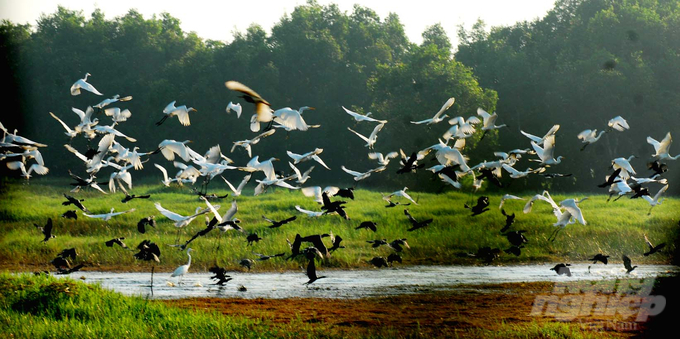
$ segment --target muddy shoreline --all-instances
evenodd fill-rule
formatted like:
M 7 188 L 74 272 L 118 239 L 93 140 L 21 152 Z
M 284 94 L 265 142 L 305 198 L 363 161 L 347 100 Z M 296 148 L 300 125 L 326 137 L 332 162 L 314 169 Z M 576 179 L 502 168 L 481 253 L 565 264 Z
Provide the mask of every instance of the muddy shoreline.
M 669 329 L 678 310 L 678 294 L 674 289 L 680 281 L 679 277 L 666 277 L 657 282 L 652 293 L 665 296 L 667 303 L 663 312 L 643 322 L 637 322 L 634 317 L 624 318 L 621 314 L 580 316 L 567 321 L 548 314 L 531 314 L 537 296 L 548 295 L 553 292 L 554 282 L 511 283 L 477 286 L 463 286 L 451 291 L 346 300 L 315 298 L 291 298 L 287 299 L 195 298 L 155 301 L 178 307 L 199 311 L 214 312 L 228 316 L 264 320 L 277 324 L 289 324 L 294 322 L 313 323 L 326 328 L 329 335 L 347 336 L 358 335 L 384 335 L 440 337 L 479 337 L 490 331 L 506 329 L 508 325 L 529 326 L 533 324 L 564 323 L 574 324 L 586 332 L 596 332 L 613 337 L 653 337 Z M 617 307 L 627 307 L 622 304 Z

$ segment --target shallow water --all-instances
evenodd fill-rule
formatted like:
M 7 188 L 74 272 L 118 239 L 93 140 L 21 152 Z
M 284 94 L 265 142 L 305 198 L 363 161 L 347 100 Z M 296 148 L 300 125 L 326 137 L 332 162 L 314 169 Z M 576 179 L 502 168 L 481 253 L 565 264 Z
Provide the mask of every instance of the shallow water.
M 308 286 L 303 285 L 308 279 L 303 271 L 292 271 L 281 273 L 260 273 L 232 272 L 228 273 L 233 279 L 221 287 L 215 285 L 210 273 L 188 273 L 178 285 L 178 278 L 170 278 L 170 273 L 158 273 L 154 274 L 153 299 L 172 299 L 197 297 L 252 298 L 280 298 L 303 297 L 334 298 L 357 298 L 428 292 L 457 289 L 464 285 L 473 285 L 520 282 L 595 280 L 610 279 L 627 277 L 646 278 L 669 275 L 680 273 L 680 267 L 671 265 L 644 265 L 627 274 L 621 265 L 603 265 L 573 264 L 571 267 L 572 277 L 560 276 L 550 269 L 554 265 L 488 266 L 408 266 L 392 268 L 361 270 L 318 270 L 317 275 L 325 277 Z M 70 275 L 72 279 L 84 278 L 84 282 L 101 284 L 102 287 L 126 294 L 150 297 L 150 273 L 77 272 Z M 242 284 L 247 291 L 237 291 Z

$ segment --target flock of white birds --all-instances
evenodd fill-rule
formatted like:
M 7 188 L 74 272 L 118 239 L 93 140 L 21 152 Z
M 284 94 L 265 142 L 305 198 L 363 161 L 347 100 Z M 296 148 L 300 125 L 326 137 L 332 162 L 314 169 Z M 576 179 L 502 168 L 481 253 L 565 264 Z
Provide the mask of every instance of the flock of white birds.
M 264 193 L 271 185 L 293 190 L 300 189 L 302 193 L 323 204 L 325 191 L 328 198 L 338 192 L 338 187 L 302 186 L 309 180 L 314 165 L 303 171 L 298 167 L 305 162 L 312 162 L 330 170 L 322 158 L 323 149 L 317 148 L 302 155 L 287 151 L 292 176 L 278 175 L 274 167 L 278 158 L 272 157 L 262 161 L 253 148 L 280 128 L 288 132 L 303 132 L 321 126 L 306 124 L 303 113 L 315 108 L 304 106 L 297 110 L 287 107 L 273 110 L 270 103 L 250 88 L 236 81 L 227 81 L 225 87 L 240 94 L 246 105 L 254 105 L 254 113 L 250 119 L 250 129 L 257 134 L 252 139 L 233 141 L 232 152 L 241 146 L 251 159 L 246 164 L 239 166 L 223 154 L 218 144 L 202 154 L 190 148 L 189 141 L 162 140 L 155 151 L 140 152 L 138 147 L 129 147 L 124 144 L 137 141 L 119 130 L 132 115 L 129 110 L 110 106 L 132 100 L 131 96 L 113 96 L 85 109 L 71 108 L 80 120 L 76 126 L 70 126 L 54 113 L 49 113 L 65 130 L 65 134 L 71 141 L 80 135 L 98 146 L 83 153 L 67 143 L 63 147 L 82 161 L 87 177 L 83 178 L 70 173 L 76 182 L 73 193 L 87 185 L 107 195 L 107 191 L 94 180 L 103 168 L 113 169 L 108 178 L 108 191 L 114 193 L 118 188 L 127 194 L 132 187 L 132 173 L 142 168 L 152 154 L 160 153 L 175 166 L 176 172 L 172 176 L 161 164 L 153 163 L 162 175 L 162 185 L 193 185 L 202 177 L 204 190 L 211 180 L 227 171 L 235 170 L 248 172 L 237 187 L 222 177 L 232 191 L 233 198 L 239 196 L 254 174 L 261 171 L 264 176 L 256 180 L 255 195 Z M 365 142 L 369 158 L 376 161 L 376 167 L 364 172 L 340 167 L 357 182 L 385 170 L 392 159 L 400 158 L 400 173 L 414 172 L 423 166 L 423 158 L 432 153 L 439 163 L 426 169 L 438 175 L 442 182 L 457 189 L 461 188 L 460 178 L 469 175 L 473 177 L 473 186 L 475 190 L 481 187 L 483 178 L 476 172 L 484 171 L 499 179 L 505 171 L 509 177 L 516 179 L 545 172 L 546 168 L 560 165 L 564 157 L 556 154 L 556 136 L 561 126 L 555 124 L 541 137 L 521 131 L 528 139 L 527 148 L 493 153 L 498 159 L 471 165 L 465 153 L 465 140 L 481 130 L 483 134 L 506 126 L 495 124 L 499 116 L 479 108 L 477 114 L 466 118 L 460 116 L 449 118 L 448 123 L 451 127 L 441 136 L 436 144 L 408 155 L 403 150 L 381 153 L 373 151 L 377 143 L 379 134 L 389 121 L 373 118 L 371 113 L 361 114 L 342 107 L 344 112 L 361 124 L 376 124 L 371 134 L 365 136 L 348 127 L 348 130 Z M 611 161 L 613 174 L 605 178 L 611 195 L 621 196 L 639 194 L 653 207 L 662 203 L 664 193 L 668 188 L 667 180 L 660 177 L 664 170 L 658 170 L 651 178 L 640 178 L 630 163 L 632 157 L 619 157 Z M 6 166 L 11 170 L 20 171 L 22 178 L 30 179 L 32 174 L 45 175 L 49 173 L 39 149 L 45 145 L 10 132 L 0 124 L 3 133 L 0 160 L 6 160 Z M 534 202 L 538 200 L 547 202 L 552 206 L 556 221 L 557 231 L 572 223 L 578 222 L 585 225 L 586 221 L 579 204 L 583 200 L 567 199 L 557 203 L 546 191 L 530 198 L 524 209 L 524 213 L 529 213 Z M 587 129 L 576 136 L 583 142 L 583 148 L 598 141 L 604 133 L 615 131 L 625 133 L 630 127 L 624 118 L 619 116 L 609 120 L 607 127 L 600 131 Z M 677 159 L 680 155 L 671 156 L 669 152 L 672 141 L 670 131 L 660 142 L 649 136 L 646 141 L 655 149 L 651 157 L 654 168 L 664 168 L 664 161 Z M 154 204 L 160 213 L 173 221 L 176 227 L 186 226 L 198 216 L 212 212 L 221 221 L 221 217 L 216 211 L 220 206 L 212 206 L 205 200 L 209 207 L 199 207 L 193 215 L 183 216 L 162 207 L 160 203 Z M 177 106 L 173 100 L 162 111 L 162 118 L 157 125 L 176 118 L 182 126 L 189 126 L 195 107 Z M 448 109 L 455 103 L 455 98 L 449 98 L 431 118 L 410 122 L 415 125 L 434 125 L 446 121 Z M 71 86 L 70 93 L 75 96 L 83 90 L 99 96 L 103 96 L 88 80 L 89 73 Z M 383 197 L 387 202 L 400 196 L 417 204 L 406 192 L 406 187 Z M 240 103 L 229 102 L 225 112 L 235 112 L 238 120 L 244 110 Z M 642 185 L 659 183 L 663 185 L 656 195 L 650 195 Z M 116 212 L 112 209 L 110 213 L 85 216 L 109 220 L 113 216 L 134 211 Z M 537 164 L 523 170 L 516 168 L 523 156 Z M 311 216 L 321 216 L 328 211 L 306 211 L 297 206 L 297 210 Z M 501 201 L 500 209 L 506 199 L 524 199 L 507 194 Z M 99 119 L 102 114 L 111 119 L 109 126 Z M 261 124 L 268 124 L 265 130 L 261 132 Z M 233 220 L 235 211 L 227 218 Z

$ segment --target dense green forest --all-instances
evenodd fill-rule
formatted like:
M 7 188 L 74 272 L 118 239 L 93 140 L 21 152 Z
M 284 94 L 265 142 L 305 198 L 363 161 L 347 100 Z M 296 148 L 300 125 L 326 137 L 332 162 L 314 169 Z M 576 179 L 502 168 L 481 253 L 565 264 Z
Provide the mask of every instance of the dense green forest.
M 321 124 L 320 128 L 287 133 L 281 130 L 253 147 L 260 160 L 278 156 L 277 169 L 288 171 L 286 150 L 301 154 L 320 147 L 331 172 L 317 166 L 312 175 L 314 185 L 355 183 L 339 167 L 362 171 L 377 167 L 367 156 L 363 141 L 347 130 L 347 126 L 367 136 L 375 124 L 357 123 L 342 110 L 342 106 L 390 121 L 379 135 L 376 150 L 384 153 L 401 149 L 408 153 L 432 146 L 450 126 L 445 122 L 430 126 L 409 123 L 432 117 L 450 96 L 457 99 L 447 114 L 451 117 L 476 115 L 477 107 L 499 114 L 497 123 L 509 126 L 482 136 L 480 131 L 468 140 L 464 152 L 471 165 L 495 158 L 492 152 L 531 147 L 519 130 L 543 136 L 553 124 L 560 124 L 555 153 L 567 158 L 549 171 L 574 174 L 566 178 L 546 179 L 540 175 L 515 181 L 509 190 L 548 189 L 594 191 L 610 171 L 611 158 L 637 156 L 633 163 L 641 176 L 647 176 L 646 162 L 655 149 L 645 141 L 648 135 L 660 141 L 669 132 L 678 133 L 680 99 L 680 3 L 672 0 L 559 0 L 545 18 L 508 27 L 486 27 L 481 20 L 470 30 L 459 29 L 460 45 L 454 47 L 439 23 L 424 30 L 422 44 L 410 42 L 397 15 L 381 18 L 369 8 L 356 5 L 351 13 L 341 12 L 336 5 L 322 6 L 312 0 L 282 17 L 268 33 L 255 24 L 229 42 L 206 40 L 180 29 L 181 20 L 164 13 L 146 19 L 133 9 L 122 17 L 106 18 L 99 10 L 89 15 L 63 8 L 41 18 L 34 27 L 5 21 L 0 25 L 1 75 L 5 86 L 3 126 L 50 146 L 42 152 L 52 177 L 67 177 L 68 169 L 84 174 L 82 162 L 61 146 L 69 141 L 59 123 L 48 115 L 50 111 L 72 126 L 79 122 L 71 107 L 83 109 L 116 94 L 133 96 L 134 100 L 116 105 L 130 110 L 133 117 L 116 128 L 139 140 L 134 144 L 121 140 L 126 147 L 140 146 L 140 151 L 152 151 L 163 139 L 192 140 L 191 147 L 200 153 L 217 144 L 240 166 L 250 159 L 241 147 L 229 154 L 233 142 L 254 137 L 248 126 L 253 107 L 223 85 L 228 80 L 237 80 L 251 87 L 272 104 L 272 108 L 312 106 L 317 109 L 303 114 L 308 124 Z M 362 187 L 407 186 L 416 190 L 438 190 L 443 184 L 429 172 L 396 175 L 397 164 L 361 182 Z M 585 149 L 575 135 L 585 129 L 606 129 L 609 118 L 622 115 L 631 125 L 630 131 L 606 133 L 601 140 Z M 188 127 L 181 126 L 174 118 L 157 127 L 164 107 L 172 101 L 195 108 Z M 88 81 L 105 95 L 100 97 L 88 92 L 71 97 L 69 86 L 89 72 Z M 245 112 L 240 118 L 224 110 L 230 101 L 242 103 Z M 135 178 L 161 175 L 153 166 L 146 166 Z M 172 164 L 157 154 L 149 161 L 172 169 Z M 72 145 L 84 152 L 87 142 L 79 135 Z M 521 169 L 536 165 L 524 160 L 516 166 Z M 677 172 L 671 159 L 668 177 Z M 224 174 L 229 178 L 242 177 L 242 172 Z M 426 157 L 426 166 L 435 165 Z

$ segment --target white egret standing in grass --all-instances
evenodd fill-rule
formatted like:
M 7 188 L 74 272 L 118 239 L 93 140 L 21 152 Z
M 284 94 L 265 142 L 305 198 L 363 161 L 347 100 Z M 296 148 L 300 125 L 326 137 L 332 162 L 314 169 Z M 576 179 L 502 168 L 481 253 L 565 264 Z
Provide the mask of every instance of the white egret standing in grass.
M 182 283 L 181 282 L 182 277 L 187 273 L 190 267 L 192 258 L 190 252 L 194 251 L 193 250 L 192 248 L 188 248 L 186 252 L 188 257 L 188 261 L 187 264 L 178 267 L 171 275 L 171 277 L 179 277 L 178 280 L 178 284 Z

